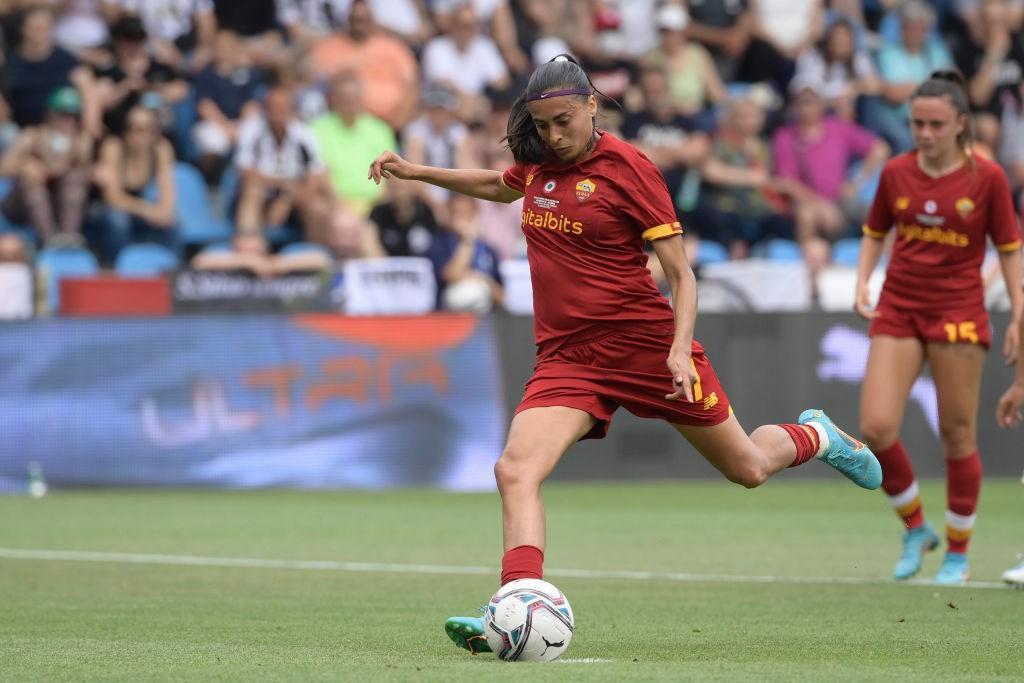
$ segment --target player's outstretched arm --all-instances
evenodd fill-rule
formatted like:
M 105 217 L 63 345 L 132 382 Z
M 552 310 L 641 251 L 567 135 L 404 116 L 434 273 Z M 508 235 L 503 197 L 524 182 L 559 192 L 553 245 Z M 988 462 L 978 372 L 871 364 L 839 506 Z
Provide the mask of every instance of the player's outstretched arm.
M 1002 273 L 1011 302 L 1012 320 L 1008 327 L 1004 341 L 1003 354 L 1007 364 L 1012 365 L 1017 362 L 1020 339 L 1018 322 L 1024 317 L 1024 291 L 1022 291 L 1022 274 L 1021 253 L 1020 248 L 1005 252 L 999 251 L 999 260 Z
M 501 180 L 502 174 L 498 171 L 482 169 L 450 169 L 438 168 L 411 163 L 391 151 L 385 151 L 370 166 L 367 177 L 379 185 L 380 180 L 392 177 L 425 182 L 465 195 L 490 201 L 509 203 L 521 197 L 522 194 L 504 185 Z
M 675 321 L 675 331 L 674 340 L 666 363 L 673 377 L 673 393 L 666 395 L 666 399 L 693 402 L 693 386 L 697 379 L 696 371 L 691 361 L 692 343 L 696 316 L 697 300 L 697 290 L 696 279 L 685 253 L 681 236 L 676 235 L 653 241 L 653 245 L 671 290 Z

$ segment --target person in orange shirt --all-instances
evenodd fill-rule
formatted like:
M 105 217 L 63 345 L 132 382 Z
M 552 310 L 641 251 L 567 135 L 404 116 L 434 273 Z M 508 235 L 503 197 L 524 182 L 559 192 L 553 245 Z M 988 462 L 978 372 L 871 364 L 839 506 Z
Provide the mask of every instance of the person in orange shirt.
M 352 71 L 358 74 L 363 82 L 373 83 L 374 87 L 365 91 L 365 106 L 368 112 L 383 120 L 396 129 L 402 128 L 414 116 L 419 99 L 419 69 L 414 55 L 404 43 L 375 27 L 371 11 L 365 0 L 354 0 L 348 17 L 347 30 L 319 40 L 313 46 L 311 51 L 314 68 L 320 77 L 329 79 L 342 71 Z

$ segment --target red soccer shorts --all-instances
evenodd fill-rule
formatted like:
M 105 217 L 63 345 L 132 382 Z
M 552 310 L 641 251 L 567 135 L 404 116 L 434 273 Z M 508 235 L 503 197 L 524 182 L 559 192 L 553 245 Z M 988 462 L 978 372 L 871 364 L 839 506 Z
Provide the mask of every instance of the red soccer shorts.
M 673 390 L 672 376 L 665 363 L 673 340 L 672 335 L 616 332 L 600 339 L 563 348 L 540 360 L 526 386 L 524 396 L 515 413 L 537 407 L 559 406 L 575 408 L 590 414 L 599 421 L 583 438 L 605 438 L 615 409 L 621 406 L 640 417 L 661 419 L 674 424 L 702 426 L 713 426 L 725 421 L 732 412 L 728 398 L 701 345 L 693 341 L 692 360 L 700 382 L 694 385 L 694 402 L 672 401 L 663 398 Z
M 882 335 L 907 338 L 915 338 L 924 343 L 958 343 L 979 344 L 988 350 L 991 344 L 992 333 L 988 315 L 984 308 L 973 307 L 964 309 L 940 312 L 924 310 L 915 310 L 893 306 L 883 301 L 879 302 L 877 310 L 879 315 L 872 321 L 869 330 L 869 336 Z

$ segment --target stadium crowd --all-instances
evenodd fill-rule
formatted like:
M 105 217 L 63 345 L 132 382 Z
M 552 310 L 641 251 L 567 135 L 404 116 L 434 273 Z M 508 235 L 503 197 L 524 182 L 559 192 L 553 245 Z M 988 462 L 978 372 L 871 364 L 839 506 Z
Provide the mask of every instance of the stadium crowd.
M 440 166 L 505 169 L 513 160 L 501 142 L 509 109 L 535 65 L 566 51 L 578 56 L 604 99 L 599 126 L 635 143 L 664 173 L 696 263 L 778 254 L 784 244 L 814 272 L 831 262 L 833 244 L 855 240 L 885 159 L 910 148 L 907 101 L 917 84 L 938 68 L 958 68 L 968 79 L 976 152 L 999 160 L 1018 194 L 1024 186 L 1023 0 L 346 0 L 0 0 L 3 48 L 0 90 L 0 233 L 0 261 L 30 261 L 38 248 L 79 245 L 113 268 L 127 245 L 154 241 L 194 268 L 239 269 L 263 275 L 330 266 L 349 259 L 378 256 L 426 256 L 442 285 L 477 281 L 490 304 L 502 301 L 500 261 L 524 256 L 520 202 L 495 206 L 394 180 L 379 187 L 366 180 L 367 167 L 380 151 L 392 147 L 414 162 Z M 313 247 L 300 259 L 275 256 L 294 242 Z

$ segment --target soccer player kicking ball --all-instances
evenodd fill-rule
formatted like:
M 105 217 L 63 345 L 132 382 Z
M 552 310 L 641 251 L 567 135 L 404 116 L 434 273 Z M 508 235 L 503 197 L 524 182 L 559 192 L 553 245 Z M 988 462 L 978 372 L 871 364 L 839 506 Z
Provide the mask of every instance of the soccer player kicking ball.
M 947 471 L 946 554 L 934 581 L 945 584 L 963 583 L 969 576 L 967 550 L 975 520 L 982 474 L 976 434 L 982 367 L 991 336 L 980 270 L 989 236 L 1000 253 L 1000 264 L 1011 300 L 1014 319 L 1006 333 L 1002 351 L 1010 363 L 1017 359 L 1018 327 L 1024 305 L 1021 284 L 1020 236 L 1008 183 L 1000 166 L 971 153 L 968 100 L 962 77 L 954 72 L 936 72 L 911 95 L 910 113 L 916 149 L 890 160 L 883 169 L 880 184 L 866 223 L 858 267 L 856 311 L 870 321 L 870 349 L 861 397 L 861 432 L 878 457 L 884 473 L 882 487 L 905 528 L 902 551 L 893 571 L 897 580 L 909 579 L 920 571 L 923 554 L 939 545 L 939 536 L 925 520 L 911 461 L 899 440 L 900 425 L 911 387 L 927 360 L 936 386 L 940 433 Z M 883 290 L 876 309 L 870 307 L 867 281 L 879 260 L 885 234 L 894 227 L 897 232 Z
M 1017 369 L 1014 381 L 1001 398 L 997 406 L 996 420 L 998 425 L 1003 428 L 1014 428 L 1020 425 L 1024 416 L 1022 416 L 1022 406 L 1024 406 L 1024 357 L 1019 355 L 1017 361 Z M 1019 565 L 1004 572 L 1002 577 L 1005 582 L 1016 587 L 1024 588 L 1024 554 L 1021 554 L 1021 561 Z M 1018 335 L 1024 338 L 1024 316 L 1019 321 Z
M 605 437 L 615 410 L 621 406 L 637 415 L 667 421 L 731 481 L 753 489 L 777 472 L 818 457 L 864 488 L 875 489 L 881 485 L 881 465 L 865 445 L 845 434 L 820 410 L 804 411 L 796 424 L 764 425 L 748 436 L 734 416 L 728 398 L 700 344 L 693 339 L 696 310 L 696 280 L 683 251 L 682 230 L 662 176 L 654 164 L 632 146 L 595 127 L 596 91 L 579 64 L 564 54 L 537 68 L 509 116 L 507 141 L 517 163 L 506 171 L 440 169 L 411 164 L 392 152 L 385 152 L 370 166 L 369 175 L 375 182 L 388 177 L 418 180 L 485 200 L 507 202 L 526 196 L 522 218 L 535 297 L 536 366 L 510 428 L 507 443 L 494 469 L 503 507 L 504 550 L 500 583 L 526 578 L 541 579 L 545 538 L 545 516 L 540 487 L 567 449 L 579 439 Z M 488 650 L 480 617 L 449 618 L 445 630 L 458 645 L 473 652 Z M 651 240 L 671 286 L 674 308 L 659 292 L 645 266 L 644 242 Z

